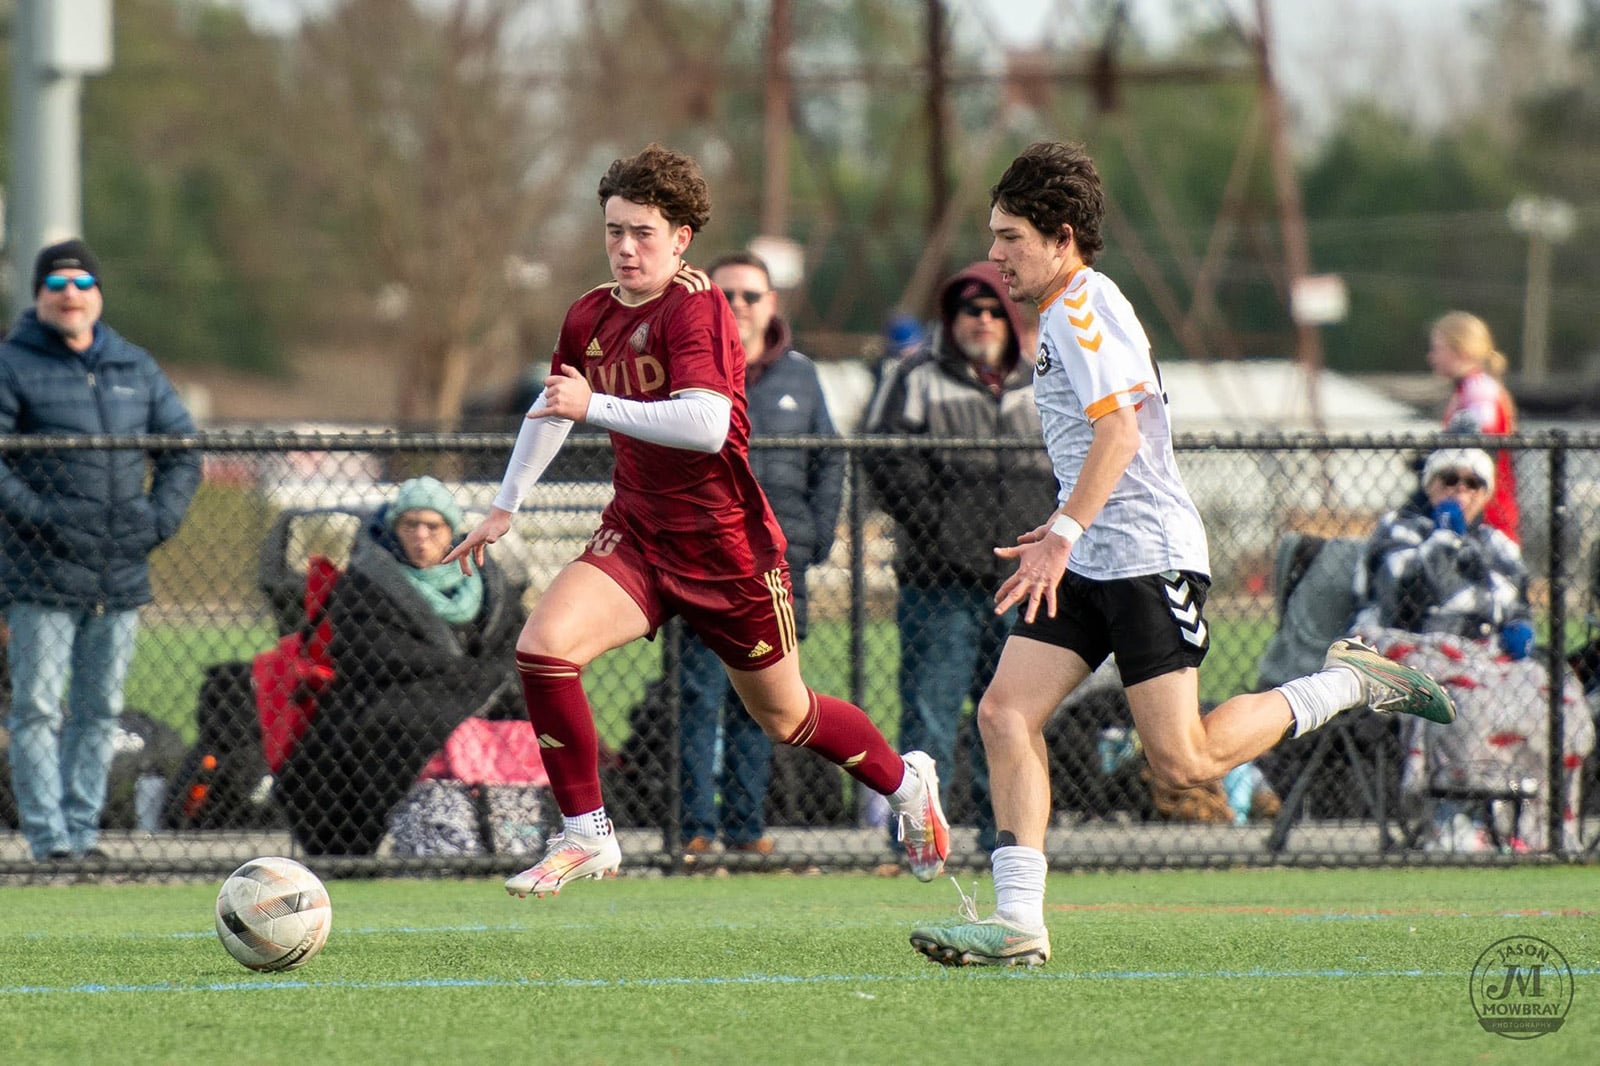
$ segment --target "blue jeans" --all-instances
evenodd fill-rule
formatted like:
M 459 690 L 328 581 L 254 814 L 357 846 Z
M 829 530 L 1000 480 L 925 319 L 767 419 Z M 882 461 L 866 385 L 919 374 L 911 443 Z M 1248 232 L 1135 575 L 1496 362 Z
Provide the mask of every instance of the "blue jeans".
M 12 686 L 10 760 L 13 786 L 22 833 L 36 859 L 63 851 L 79 856 L 97 844 L 116 727 L 123 704 L 123 685 L 133 653 L 138 622 L 136 609 L 102 613 L 18 603 L 5 609 L 10 633 L 8 652 Z M 67 698 L 65 718 L 62 709 L 63 693 Z
M 1015 607 L 1004 616 L 994 615 L 992 591 L 982 584 L 960 582 L 934 586 L 902 586 L 897 595 L 896 616 L 900 640 L 899 686 L 901 703 L 899 744 L 902 751 L 923 750 L 936 760 L 941 770 L 941 801 L 948 804 L 953 773 L 957 734 L 963 723 L 963 709 L 970 698 L 974 708 L 994 674 L 1005 641 L 1016 619 Z M 986 851 L 995 847 L 996 827 L 990 799 L 988 769 L 981 741 L 974 731 L 969 748 L 972 775 L 971 798 L 975 806 L 979 848 Z M 891 838 L 897 827 L 890 821 Z
M 765 825 L 765 801 L 770 778 L 772 743 L 746 711 L 733 689 L 720 660 L 694 635 L 686 632 L 680 662 L 680 754 L 681 830 L 684 841 L 699 836 L 714 840 L 720 831 L 727 845 L 752 844 L 763 836 Z M 717 753 L 720 727 L 722 764 L 719 775 Z M 717 801 L 719 783 L 721 795 L 720 818 Z

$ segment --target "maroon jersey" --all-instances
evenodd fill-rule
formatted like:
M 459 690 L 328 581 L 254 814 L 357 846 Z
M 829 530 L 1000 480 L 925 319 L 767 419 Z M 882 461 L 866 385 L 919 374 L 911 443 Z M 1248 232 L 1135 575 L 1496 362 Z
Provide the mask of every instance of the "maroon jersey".
M 722 448 L 713 454 L 655 444 L 615 432 L 610 433 L 615 456 L 614 495 L 601 522 L 626 529 L 652 566 L 688 578 L 710 580 L 750 576 L 779 566 L 787 546 L 783 534 L 752 472 L 748 457 L 749 425 L 744 387 L 745 357 L 734 318 L 721 293 L 705 273 L 684 264 L 661 295 L 637 307 L 621 303 L 615 283 L 598 287 L 577 300 L 567 312 L 554 355 L 552 373 L 564 365 L 580 369 L 593 391 L 638 401 L 663 400 L 692 388 L 716 392 L 733 402 L 728 436 Z

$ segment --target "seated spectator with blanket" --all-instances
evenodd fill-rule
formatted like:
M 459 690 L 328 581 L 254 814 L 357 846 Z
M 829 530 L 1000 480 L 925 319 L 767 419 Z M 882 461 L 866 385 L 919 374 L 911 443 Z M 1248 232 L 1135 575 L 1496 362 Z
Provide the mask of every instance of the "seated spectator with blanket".
M 1451 448 L 1433 452 L 1425 462 L 1420 490 L 1401 507 L 1383 517 L 1368 542 L 1362 567 L 1357 571 L 1354 632 L 1372 641 L 1386 656 L 1436 676 L 1454 698 L 1459 718 L 1449 727 L 1408 720 L 1403 738 L 1408 754 L 1401 781 L 1402 794 L 1418 797 L 1445 787 L 1502 789 L 1513 779 L 1537 781 L 1538 797 L 1547 797 L 1548 673 L 1542 657 L 1532 656 L 1534 634 L 1527 597 L 1528 574 L 1517 543 L 1482 520 L 1494 489 L 1495 463 L 1484 450 Z M 1457 852 L 1486 850 L 1493 835 L 1480 812 L 1447 799 L 1436 807 L 1428 845 Z M 1593 726 L 1575 676 L 1565 676 L 1567 752 L 1581 754 L 1593 747 Z M 1514 846 L 1546 847 L 1542 798 L 1516 827 L 1505 823 L 1499 836 Z M 1497 802 L 1493 816 L 1504 821 L 1509 813 Z
M 471 716 L 521 718 L 520 692 L 510 666 L 522 618 L 520 593 L 491 562 L 470 576 L 453 565 L 438 565 L 463 528 L 463 514 L 446 486 L 430 476 L 406 481 L 357 538 L 347 570 L 338 576 L 325 603 L 332 677 L 316 696 L 314 716 L 282 765 L 275 789 L 296 841 L 310 854 L 369 855 L 384 837 L 388 815 L 458 725 Z

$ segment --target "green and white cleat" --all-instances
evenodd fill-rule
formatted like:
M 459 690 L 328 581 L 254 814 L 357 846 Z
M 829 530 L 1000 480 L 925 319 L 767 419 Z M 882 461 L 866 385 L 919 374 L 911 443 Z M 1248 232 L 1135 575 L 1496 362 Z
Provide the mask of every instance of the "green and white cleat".
M 1451 724 L 1457 716 L 1453 702 L 1442 686 L 1427 674 L 1384 657 L 1375 649 L 1355 637 L 1336 640 L 1330 647 L 1323 668 L 1345 667 L 1353 671 L 1360 681 L 1365 704 L 1376 712 L 1409 714 L 1440 724 Z
M 1048 930 L 1043 927 L 1032 930 L 995 915 L 982 919 L 977 916 L 975 894 L 968 895 L 952 877 L 961 898 L 959 909 L 964 921 L 953 925 L 917 927 L 910 933 L 910 942 L 914 948 L 932 960 L 946 966 L 984 965 L 1038 967 L 1048 962 L 1051 952 Z
M 946 966 L 964 966 L 973 965 L 1038 967 L 1048 962 L 1051 952 L 1048 930 L 1042 928 L 1036 931 L 1023 928 L 995 915 L 982 920 L 946 926 L 921 927 L 913 930 L 910 936 L 911 946 L 932 960 Z

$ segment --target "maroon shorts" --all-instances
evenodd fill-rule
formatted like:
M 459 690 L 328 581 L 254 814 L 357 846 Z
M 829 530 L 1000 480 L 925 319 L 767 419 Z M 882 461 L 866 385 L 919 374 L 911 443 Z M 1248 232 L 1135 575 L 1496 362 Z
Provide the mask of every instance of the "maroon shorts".
M 579 559 L 607 574 L 638 604 L 648 620 L 652 636 L 669 619 L 678 615 L 726 665 L 736 670 L 755 671 L 775 664 L 795 649 L 798 641 L 788 563 L 751 577 L 709 580 L 685 577 L 651 566 L 624 532 L 604 526 L 593 535 Z

